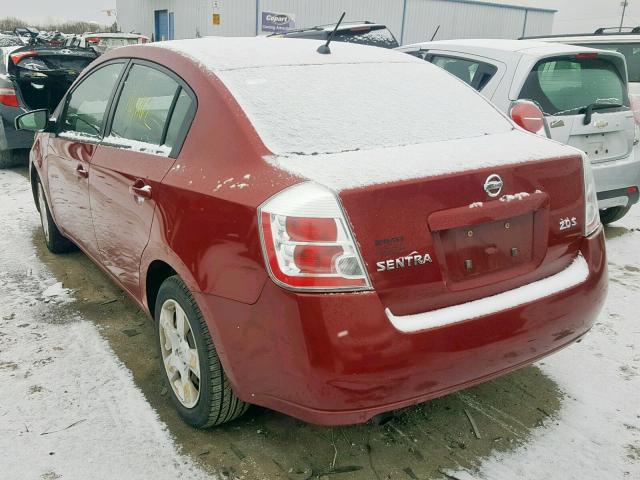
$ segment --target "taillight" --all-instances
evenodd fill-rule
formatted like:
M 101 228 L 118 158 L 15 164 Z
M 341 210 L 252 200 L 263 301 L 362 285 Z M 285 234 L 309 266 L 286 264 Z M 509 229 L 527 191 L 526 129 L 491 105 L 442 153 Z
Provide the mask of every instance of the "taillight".
M 86 42 L 92 44 L 96 44 L 96 45 L 100 43 L 101 39 L 98 37 L 88 37 L 87 39 L 86 37 Z
M 354 239 L 338 199 L 330 190 L 313 183 L 302 183 L 278 193 L 262 205 L 258 210 L 264 256 L 270 274 L 275 282 L 287 288 L 298 290 L 318 290 L 325 291 L 370 289 L 370 283 Z
M 545 125 L 545 119 L 544 114 L 540 108 L 533 102 L 528 100 L 518 100 L 512 104 L 509 113 L 512 120 L 523 129 L 532 133 L 547 136 Z
M 7 106 L 14 107 L 18 107 L 19 105 L 15 89 L 7 87 L 0 87 L 0 104 Z
M 584 53 L 579 53 L 575 55 L 576 60 L 577 59 L 597 59 L 600 55 L 596 52 L 582 52 Z
M 638 125 L 640 125 L 640 95 L 636 94 L 629 94 L 630 106 L 634 116 L 635 122 Z
M 591 165 L 589 158 L 585 153 L 582 154 L 583 164 L 583 175 L 584 189 L 585 207 L 584 236 L 590 236 L 600 225 L 600 220 L 598 204 L 596 187 Z
M 140 37 L 139 39 L 139 43 L 144 44 L 148 43 L 147 42 L 147 38 L 143 37 Z
M 10 54 L 10 57 L 14 64 L 15 65 L 16 65 L 23 59 L 29 57 L 36 56 L 38 52 L 34 51 L 25 51 L 21 52 L 17 52 Z

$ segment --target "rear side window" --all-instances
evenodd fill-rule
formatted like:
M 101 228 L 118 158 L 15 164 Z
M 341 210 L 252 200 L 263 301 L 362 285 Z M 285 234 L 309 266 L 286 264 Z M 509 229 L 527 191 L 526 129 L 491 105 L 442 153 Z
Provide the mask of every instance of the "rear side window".
M 452 74 L 479 91 L 490 81 L 497 71 L 497 67 L 483 62 L 455 57 L 436 55 L 430 56 L 424 58 Z
M 434 56 L 432 59 L 432 63 L 442 68 L 470 85 L 477 70 L 479 65 L 478 63 L 462 59 L 438 56 Z
M 71 94 L 66 107 L 61 124 L 61 132 L 76 132 L 85 136 L 99 137 L 103 126 L 107 104 L 123 68 L 122 62 L 102 67 L 87 76 L 82 82 Z
M 187 93 L 182 88 L 177 100 L 169 123 L 167 129 L 165 140 L 163 144 L 172 149 L 180 140 L 183 127 L 190 116 L 193 102 Z
M 131 69 L 126 80 L 114 115 L 111 132 L 112 136 L 161 146 L 169 113 L 179 86 L 177 82 L 165 74 L 152 68 L 141 65 L 134 65 Z
M 605 44 L 601 44 L 585 44 L 581 46 L 608 50 L 618 52 L 625 56 L 628 70 L 628 80 L 631 82 L 640 82 L 640 44 L 633 44 L 629 43 L 617 44 L 611 43 Z
M 541 61 L 531 70 L 518 98 L 535 100 L 547 115 L 574 115 L 590 105 L 597 103 L 617 103 L 628 106 L 629 102 L 624 82 L 614 64 L 604 58 L 588 58 L 560 57 Z
M 388 48 L 397 48 L 399 45 L 397 41 L 390 31 L 386 28 L 356 27 L 350 30 L 339 31 L 335 34 L 334 39 L 335 41 L 360 44 Z
M 180 146 L 195 110 L 195 105 L 191 95 L 173 78 L 167 74 L 148 66 L 135 64 L 131 68 L 124 83 L 114 114 L 110 134 L 107 141 L 116 145 L 138 151 L 168 156 L 174 148 Z

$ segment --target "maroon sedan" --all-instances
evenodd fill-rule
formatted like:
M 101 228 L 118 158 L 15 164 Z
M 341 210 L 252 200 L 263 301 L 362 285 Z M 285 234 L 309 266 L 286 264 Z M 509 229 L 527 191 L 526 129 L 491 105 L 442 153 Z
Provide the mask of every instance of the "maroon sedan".
M 315 423 L 331 425 L 363 422 L 377 414 L 441 396 L 520 368 L 577 340 L 590 329 L 606 297 L 607 281 L 604 241 L 588 159 L 580 152 L 522 130 L 467 86 L 439 68 L 402 53 L 351 44 L 333 44 L 329 55 L 317 53 L 318 41 L 256 38 L 208 38 L 120 48 L 99 58 L 81 75 L 54 112 L 36 111 L 20 116 L 17 127 L 39 131 L 30 158 L 33 190 L 49 249 L 57 253 L 80 247 L 155 320 L 160 357 L 177 409 L 188 424 L 203 428 L 229 421 L 244 413 L 251 402 Z

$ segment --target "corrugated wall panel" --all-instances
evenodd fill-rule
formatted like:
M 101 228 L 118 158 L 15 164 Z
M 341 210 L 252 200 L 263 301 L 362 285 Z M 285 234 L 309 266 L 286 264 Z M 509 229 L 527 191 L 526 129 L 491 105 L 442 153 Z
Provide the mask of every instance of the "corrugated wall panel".
M 546 35 L 551 33 L 554 21 L 554 15 L 547 12 L 533 11 L 528 11 L 526 28 L 524 35 L 527 36 Z
M 221 22 L 220 25 L 212 25 L 212 19 L 213 9 L 211 0 L 182 0 L 181 3 L 190 4 L 198 4 L 198 9 L 191 18 L 197 19 L 199 31 L 202 36 L 255 36 L 256 14 L 256 0 L 221 0 L 219 13 Z M 185 35 L 183 38 L 195 37 L 195 32 L 189 36 Z M 193 32 L 193 25 L 190 30 Z
M 175 13 L 175 38 L 192 38 L 198 35 L 249 36 L 256 34 L 256 6 L 260 4 L 260 10 L 295 14 L 297 26 L 302 27 L 335 22 L 343 10 L 347 12 L 346 20 L 369 20 L 386 24 L 398 39 L 408 43 L 429 40 L 440 24 L 437 39 L 466 38 L 519 38 L 523 33 L 526 9 L 510 8 L 503 6 L 444 0 L 406 0 L 404 35 L 402 25 L 404 0 L 219 0 L 221 25 L 212 25 L 213 0 L 117 0 L 118 16 L 122 31 L 135 30 L 150 36 L 154 30 L 154 10 L 166 9 Z M 526 35 L 539 35 L 551 33 L 554 13 L 528 10 Z
M 405 25 L 404 43 L 412 43 L 429 40 L 440 25 L 436 39 L 441 40 L 459 38 L 518 38 L 522 33 L 525 14 L 523 10 L 483 4 L 475 4 L 456 2 L 451 2 L 444 0 L 408 0 Z

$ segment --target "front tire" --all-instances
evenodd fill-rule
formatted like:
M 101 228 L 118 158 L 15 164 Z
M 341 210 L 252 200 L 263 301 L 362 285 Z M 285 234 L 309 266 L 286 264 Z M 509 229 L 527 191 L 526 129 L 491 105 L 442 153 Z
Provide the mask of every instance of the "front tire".
M 202 314 L 189 290 L 179 277 L 173 276 L 165 280 L 159 290 L 155 306 L 156 332 L 161 368 L 170 387 L 169 391 L 177 411 L 186 423 L 197 428 L 207 428 L 234 420 L 246 412 L 249 406 L 235 395 L 224 371 Z
M 630 210 L 630 206 L 626 207 L 619 206 L 615 207 L 608 208 L 604 210 L 600 210 L 600 216 L 601 222 L 605 225 L 607 225 L 617 221 L 624 217 L 628 212 Z
M 65 253 L 75 250 L 76 248 L 72 242 L 62 235 L 53 219 L 49 208 L 41 181 L 38 178 L 37 183 L 37 194 L 38 208 L 39 212 L 46 245 L 49 251 L 56 254 Z

